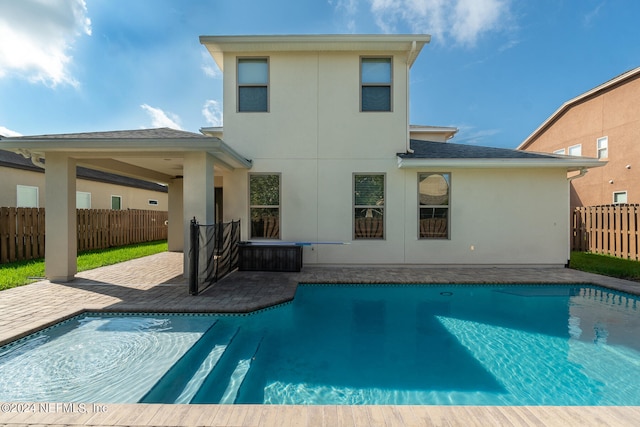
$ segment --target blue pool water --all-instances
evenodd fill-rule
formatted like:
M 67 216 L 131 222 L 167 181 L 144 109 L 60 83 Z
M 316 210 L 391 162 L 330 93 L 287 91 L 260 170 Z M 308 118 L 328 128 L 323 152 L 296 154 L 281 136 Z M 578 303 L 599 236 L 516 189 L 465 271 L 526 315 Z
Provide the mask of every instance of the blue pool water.
M 517 405 L 640 405 L 640 303 L 636 297 L 589 286 L 381 285 L 300 285 L 294 302 L 246 316 L 182 314 L 107 314 L 87 313 L 0 348 L 0 401 L 126 402 L 201 403 Z

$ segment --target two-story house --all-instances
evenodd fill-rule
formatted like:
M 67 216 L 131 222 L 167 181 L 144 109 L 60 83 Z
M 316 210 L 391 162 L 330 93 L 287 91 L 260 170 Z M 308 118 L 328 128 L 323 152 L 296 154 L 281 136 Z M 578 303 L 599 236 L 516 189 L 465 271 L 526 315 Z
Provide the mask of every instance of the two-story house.
M 203 36 L 199 38 L 224 74 L 224 129 L 204 129 L 252 159 L 252 169 L 223 172 L 225 217 L 243 219 L 246 240 L 274 239 L 296 242 L 336 242 L 305 247 L 305 264 L 565 264 L 568 258 L 568 170 L 581 170 L 598 164 L 592 159 L 571 159 L 557 156 L 446 143 L 447 138 L 430 138 L 426 128 L 409 128 L 410 69 L 430 37 L 426 35 L 310 35 L 302 36 Z M 428 97 L 429 93 L 411 94 Z
M 167 130 L 150 130 L 0 139 L 0 149 L 19 150 L 46 158 L 47 197 L 54 205 L 55 216 L 47 215 L 47 244 L 57 249 L 47 253 L 47 276 L 66 281 L 75 275 L 71 211 L 75 195 L 72 177 L 76 163 L 168 184 L 170 250 L 184 250 L 188 241 L 189 220 L 194 217 L 203 223 L 213 223 L 216 200 L 214 186 L 222 188 L 223 221 L 241 219 L 243 240 L 304 243 L 304 263 L 318 265 L 565 265 L 569 256 L 569 187 L 567 173 L 601 165 L 598 160 L 449 143 L 456 129 L 424 126 L 410 127 L 410 69 L 431 37 L 424 35 L 294 35 L 286 36 L 202 36 L 200 40 L 223 72 L 224 128 L 202 128 L 203 135 Z M 429 93 L 412 93 L 416 96 L 430 97 Z
M 571 208 L 622 203 L 640 203 L 640 166 L 634 162 L 640 158 L 640 146 L 637 142 L 640 131 L 640 67 L 622 74 L 564 103 L 517 147 L 521 150 L 593 157 L 608 161 L 604 167 L 592 170 L 580 179 L 572 181 L 571 190 Z

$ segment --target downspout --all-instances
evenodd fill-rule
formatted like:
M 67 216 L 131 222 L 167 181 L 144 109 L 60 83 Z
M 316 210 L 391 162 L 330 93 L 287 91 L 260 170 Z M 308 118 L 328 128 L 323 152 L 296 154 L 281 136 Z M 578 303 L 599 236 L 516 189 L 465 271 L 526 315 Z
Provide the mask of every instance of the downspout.
M 411 48 L 408 53 L 406 65 L 407 65 L 406 70 L 406 133 L 406 152 L 410 154 L 415 152 L 410 148 L 410 101 L 409 84 L 410 74 L 409 72 L 411 64 L 415 55 L 416 49 L 416 41 L 414 40 L 411 45 Z
M 581 178 L 581 177 L 585 176 L 589 169 L 585 168 L 581 168 L 578 174 L 567 178 L 568 184 L 566 184 L 570 187 L 571 181 Z M 571 250 L 572 250 L 571 237 L 569 237 L 569 252 L 567 255 L 567 263 L 565 264 L 565 268 L 569 268 L 570 264 Z M 569 215 L 571 219 L 573 214 L 573 213 L 570 210 Z M 570 221 L 569 227 L 571 231 L 572 224 L 571 226 L 572 221 Z M 569 189 L 569 205 L 570 203 L 570 188 Z M 571 236 L 572 231 L 569 235 Z

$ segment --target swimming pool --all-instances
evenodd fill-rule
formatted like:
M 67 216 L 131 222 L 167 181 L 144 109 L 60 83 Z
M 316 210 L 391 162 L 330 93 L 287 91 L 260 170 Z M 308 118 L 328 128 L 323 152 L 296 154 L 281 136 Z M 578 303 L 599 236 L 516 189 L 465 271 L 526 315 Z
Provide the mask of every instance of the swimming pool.
M 87 313 L 0 348 L 0 401 L 41 401 L 135 403 L 390 404 L 491 405 L 640 405 L 640 309 L 637 297 L 591 286 L 507 285 L 301 285 L 292 303 L 244 316 L 204 314 L 119 314 Z

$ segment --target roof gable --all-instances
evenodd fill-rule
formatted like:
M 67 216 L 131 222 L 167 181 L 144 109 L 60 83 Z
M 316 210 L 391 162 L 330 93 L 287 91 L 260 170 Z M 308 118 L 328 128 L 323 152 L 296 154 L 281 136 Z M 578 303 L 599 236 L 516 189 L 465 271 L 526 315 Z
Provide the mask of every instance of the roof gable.
M 524 150 L 529 146 L 548 128 L 569 110 L 573 107 L 581 103 L 598 96 L 608 91 L 625 84 L 630 81 L 640 77 L 640 66 L 619 75 L 596 87 L 564 103 L 517 147 L 518 150 Z

